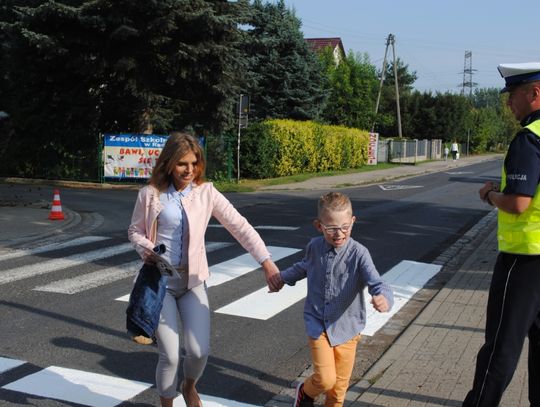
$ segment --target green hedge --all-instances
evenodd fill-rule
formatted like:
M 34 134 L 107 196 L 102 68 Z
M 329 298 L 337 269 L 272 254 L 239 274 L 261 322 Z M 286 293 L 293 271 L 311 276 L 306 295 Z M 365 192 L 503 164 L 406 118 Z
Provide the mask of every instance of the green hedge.
M 309 121 L 299 121 L 275 119 L 252 124 L 242 133 L 240 165 L 242 176 L 253 178 L 267 178 L 293 175 L 301 173 L 358 168 L 366 164 L 368 150 L 369 136 L 367 131 L 339 126 L 324 125 Z

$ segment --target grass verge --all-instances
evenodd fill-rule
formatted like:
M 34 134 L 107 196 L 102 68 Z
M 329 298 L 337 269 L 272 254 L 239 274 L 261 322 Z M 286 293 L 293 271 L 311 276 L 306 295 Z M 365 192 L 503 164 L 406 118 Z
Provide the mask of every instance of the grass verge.
M 230 181 L 216 180 L 211 180 L 219 191 L 224 192 L 253 192 L 262 187 L 275 185 L 279 185 L 303 182 L 311 178 L 341 175 L 355 173 L 359 173 L 396 167 L 400 164 L 380 163 L 379 164 L 369 166 L 367 165 L 357 169 L 352 169 L 340 171 L 328 171 L 316 173 L 308 173 L 282 177 L 265 179 L 240 179 L 240 183 L 235 180 Z

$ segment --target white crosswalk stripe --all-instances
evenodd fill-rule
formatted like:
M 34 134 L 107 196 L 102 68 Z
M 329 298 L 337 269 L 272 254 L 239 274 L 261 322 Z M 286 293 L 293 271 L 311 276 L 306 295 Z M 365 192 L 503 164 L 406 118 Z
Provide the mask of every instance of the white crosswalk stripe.
M 133 380 L 129 380 L 118 377 L 55 366 L 51 366 L 34 373 L 25 376 L 20 379 L 4 385 L 3 389 L 31 395 L 93 407 L 112 407 L 131 399 L 152 386 L 152 384 Z M 200 393 L 200 397 L 206 407 L 257 407 L 253 405 Z M 0 357 L 0 374 L 24 364 L 27 362 L 14 359 Z M 182 397 L 177 397 L 174 401 L 174 407 L 187 407 Z
M 24 364 L 26 362 L 19 360 L 12 359 L 3 357 L 0 357 L 0 374 L 19 366 Z
M 120 280 L 130 276 L 134 276 L 141 263 L 139 260 L 127 263 L 118 266 L 112 267 L 71 278 L 56 281 L 46 285 L 39 286 L 34 288 L 35 291 L 51 292 L 65 294 L 75 294 L 90 289 L 94 288 Z
M 86 236 L 84 237 L 76 238 L 65 242 L 48 244 L 34 249 L 22 250 L 13 250 L 6 253 L 0 254 L 0 261 L 34 255 L 51 251 L 61 249 L 67 248 L 84 244 L 107 240 L 109 239 L 108 237 L 98 236 Z
M 296 286 L 287 286 L 277 293 L 269 293 L 267 286 L 215 311 L 217 313 L 232 315 L 263 320 L 266 320 L 276 315 L 304 298 L 307 293 L 307 280 L 305 279 L 296 283 Z
M 396 314 L 412 297 L 420 289 L 436 274 L 440 271 L 442 266 L 404 260 L 399 263 L 383 275 L 382 279 L 392 287 L 394 293 L 395 301 L 392 311 L 385 313 L 380 313 L 374 310 L 370 303 L 370 297 L 367 288 L 363 291 L 366 302 L 366 326 L 362 334 L 366 336 L 372 336 Z M 214 312 L 242 317 L 266 320 L 276 315 L 304 298 L 307 293 L 307 283 L 305 279 L 298 282 L 293 286 L 286 286 L 278 293 L 269 294 L 266 287 L 241 298 L 236 301 L 218 309 Z
M 218 286 L 260 268 L 260 265 L 252 258 L 250 254 L 244 254 L 230 260 L 214 265 L 209 268 L 210 276 L 206 281 L 207 287 Z M 277 261 L 300 251 L 300 249 L 289 248 L 285 247 L 268 246 L 268 250 L 272 253 L 272 257 L 273 261 Z M 116 300 L 127 302 L 129 301 L 129 294 L 118 298 Z M 289 306 L 285 306 L 282 310 Z
M 66 401 L 93 407 L 113 407 L 133 397 L 152 386 L 151 384 L 110 376 L 54 366 L 52 366 L 1 387 L 5 389 L 58 400 Z
M 394 294 L 394 305 L 391 311 L 386 313 L 380 313 L 373 309 L 369 302 L 370 298 L 366 288 L 364 294 L 366 301 L 366 326 L 362 334 L 366 336 L 372 336 L 389 321 L 389 319 L 399 311 L 413 296 L 418 291 L 434 276 L 441 270 L 441 265 L 430 264 L 406 260 L 399 263 L 383 275 L 382 279 L 391 286 Z
M 58 400 L 90 406 L 115 406 L 132 398 L 151 387 L 151 384 L 100 374 L 55 366 L 51 366 L 4 385 L 2 389 Z M 362 335 L 372 336 L 396 313 L 440 270 L 441 266 L 410 261 L 402 261 L 383 275 L 383 279 L 393 287 L 395 298 L 395 305 L 391 312 L 383 314 L 378 313 L 367 303 L 367 325 Z M 267 321 L 305 298 L 307 291 L 307 280 L 302 280 L 292 287 L 287 286 L 278 293 L 269 293 L 266 286 L 216 310 L 216 314 L 224 314 Z M 126 253 L 134 250 L 129 242 L 83 252 L 58 259 L 51 259 L 28 265 L 0 271 L 0 285 L 22 280 Z M 35 287 L 35 291 L 65 294 L 75 294 L 134 276 L 141 264 L 138 258 L 136 260 L 54 281 Z M 247 253 L 210 266 L 210 277 L 207 281 L 208 287 L 216 287 L 260 268 L 258 263 Z M 90 236 L 61 243 L 48 245 L 35 249 L 14 251 L 0 255 L 0 262 L 21 257 L 38 255 L 56 250 L 105 241 L 110 238 L 96 236 Z M 256 407 L 251 405 L 209 395 L 201 394 L 204 405 L 210 407 Z M 268 247 L 275 262 L 299 252 L 296 248 L 272 246 Z M 25 364 L 25 361 L 0 357 L 0 374 Z M 223 242 L 207 242 L 206 247 L 207 253 L 233 245 Z M 182 397 L 178 397 L 173 404 L 177 407 L 185 407 Z M 370 302 L 366 289 L 366 301 Z M 127 295 L 120 300 L 128 300 Z
M 206 283 L 208 287 L 216 286 L 227 282 L 261 267 L 249 254 L 245 254 L 230 260 L 214 265 L 210 267 L 210 276 Z M 281 259 L 289 256 L 301 250 L 298 249 L 283 247 L 269 246 L 268 249 L 272 256 L 272 260 L 275 262 Z
M 202 394 L 199 394 L 200 398 L 203 403 L 204 407 L 256 407 L 256 406 L 231 400 L 206 395 Z M 186 407 L 186 403 L 184 401 L 182 397 L 177 397 L 173 403 L 173 407 Z
M 5 271 L 0 274 L 0 285 L 9 283 L 67 268 L 82 265 L 86 263 L 124 253 L 133 250 L 131 243 L 125 243 L 88 252 L 74 255 L 59 259 L 50 260 L 26 266 L 22 266 Z

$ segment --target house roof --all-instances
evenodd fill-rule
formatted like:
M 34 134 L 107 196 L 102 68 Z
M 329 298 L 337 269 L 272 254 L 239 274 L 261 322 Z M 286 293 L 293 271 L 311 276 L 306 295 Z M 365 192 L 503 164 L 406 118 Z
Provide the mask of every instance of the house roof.
M 327 47 L 334 49 L 338 46 L 344 57 L 346 55 L 341 38 L 337 37 L 332 38 L 306 38 L 305 40 L 308 44 L 314 51 L 318 51 L 323 49 Z

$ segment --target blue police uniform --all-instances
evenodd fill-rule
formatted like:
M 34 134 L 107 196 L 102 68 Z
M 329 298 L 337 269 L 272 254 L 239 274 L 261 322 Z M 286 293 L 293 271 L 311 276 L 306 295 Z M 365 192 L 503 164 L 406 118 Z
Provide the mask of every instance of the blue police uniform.
M 473 388 L 466 396 L 463 406 L 470 407 L 494 407 L 498 405 L 506 388 L 511 380 L 520 357 L 525 338 L 529 337 L 529 400 L 532 406 L 540 406 L 540 254 L 534 250 L 527 252 L 507 248 L 500 236 L 504 233 L 499 210 L 499 253 L 493 273 L 489 294 L 486 319 L 485 343 L 478 353 Z M 540 109 L 531 113 L 521 121 L 523 129 L 518 132 L 510 144 L 504 163 L 504 194 L 516 194 L 534 197 L 538 194 L 540 181 L 540 135 L 526 127 L 540 119 Z M 540 63 L 524 67 L 516 64 L 507 71 L 499 69 L 503 76 L 507 73 L 505 91 L 514 86 L 533 81 L 540 80 Z M 532 228 L 540 228 L 534 217 Z M 525 241 L 524 247 L 528 247 Z

